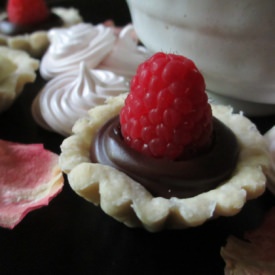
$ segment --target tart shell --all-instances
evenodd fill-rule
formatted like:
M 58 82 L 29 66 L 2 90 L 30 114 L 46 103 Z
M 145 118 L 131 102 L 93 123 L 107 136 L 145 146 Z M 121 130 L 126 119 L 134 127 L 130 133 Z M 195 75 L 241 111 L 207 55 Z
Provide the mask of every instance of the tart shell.
M 140 184 L 125 174 L 111 167 L 96 163 L 91 163 L 89 157 L 91 142 L 94 136 L 107 120 L 119 114 L 127 95 L 121 95 L 109 100 L 105 105 L 99 106 L 90 110 L 88 118 L 80 118 L 73 127 L 73 135 L 65 139 L 61 146 L 61 154 L 59 160 L 60 167 L 68 176 L 69 183 L 73 190 L 80 196 L 96 205 L 100 205 L 104 212 L 121 222 L 130 227 L 143 227 L 152 233 L 165 229 L 181 229 L 189 227 L 199 226 L 208 220 L 220 216 L 231 216 L 237 214 L 248 200 L 258 197 L 265 191 L 266 177 L 264 172 L 268 166 L 268 156 L 264 140 L 254 124 L 241 114 L 233 114 L 232 108 L 226 106 L 212 105 L 213 115 L 219 119 L 234 132 L 240 145 L 240 151 L 239 160 L 230 179 L 221 183 L 217 188 L 193 197 L 181 199 L 175 197 L 168 199 L 160 197 L 154 197 Z
M 25 85 L 25 84 L 34 82 L 36 78 L 36 71 L 39 66 L 39 61 L 29 56 L 26 52 L 19 50 L 15 50 L 4 46 L 0 46 L 0 55 L 11 61 L 15 69 L 9 72 L 8 71 L 7 64 L 1 64 L 4 66 L 0 66 L 0 68 L 7 71 L 1 71 L 2 77 L 5 73 L 5 77 L 0 81 L 0 113 L 8 109 L 19 95 L 20 95 Z
M 268 181 L 267 182 L 267 187 L 275 196 L 275 126 L 272 126 L 264 135 L 264 137 L 268 148 L 270 159 L 270 166 L 268 171 L 267 174 Z
M 8 46 L 9 48 L 22 50 L 27 52 L 32 56 L 37 58 L 41 57 L 46 50 L 49 44 L 49 41 L 47 31 L 35 31 L 34 33 L 28 34 L 12 36 L 8 36 L 0 33 L 0 45 Z M 77 10 L 73 8 L 66 9 L 61 7 L 53 8 L 51 11 L 57 15 L 62 19 L 64 23 L 64 27 L 66 27 L 82 22 L 82 19 Z M 6 13 L 2 13 L 0 16 L 0 20 L 6 17 Z

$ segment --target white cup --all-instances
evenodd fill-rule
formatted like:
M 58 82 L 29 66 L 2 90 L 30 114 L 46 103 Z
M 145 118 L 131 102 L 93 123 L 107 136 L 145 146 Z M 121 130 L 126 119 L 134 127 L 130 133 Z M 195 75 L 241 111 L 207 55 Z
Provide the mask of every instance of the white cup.
M 275 114 L 275 0 L 148 0 L 127 0 L 133 23 L 137 33 L 140 39 L 148 49 L 155 52 L 159 51 L 170 52 L 181 54 L 193 60 L 204 75 L 209 96 L 218 102 L 233 105 L 234 109 L 241 110 L 250 115 L 260 115 Z

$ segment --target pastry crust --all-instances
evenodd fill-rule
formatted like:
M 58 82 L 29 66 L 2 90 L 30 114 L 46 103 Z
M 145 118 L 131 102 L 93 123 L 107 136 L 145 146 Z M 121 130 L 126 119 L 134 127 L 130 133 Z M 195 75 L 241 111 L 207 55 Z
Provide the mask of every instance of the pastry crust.
M 4 46 L 0 46 L 0 58 L 5 60 L 5 62 L 1 62 L 0 67 L 0 113 L 8 109 L 19 95 L 22 91 L 26 83 L 34 82 L 36 78 L 36 71 L 39 66 L 39 61 L 35 59 L 30 57 L 26 52 L 19 50 L 15 50 Z
M 12 36 L 8 36 L 0 33 L 0 45 L 4 45 L 9 47 L 13 49 L 17 49 L 25 51 L 34 57 L 41 57 L 47 48 L 49 44 L 48 36 L 46 31 L 35 31 L 34 33 L 28 34 Z M 64 23 L 64 27 L 66 27 L 82 22 L 82 19 L 77 9 L 72 8 L 67 8 L 57 7 L 50 10 L 57 15 L 62 19 Z M 0 20 L 6 17 L 6 13 L 2 13 L 0 16 Z
M 264 137 L 268 148 L 270 160 L 270 164 L 269 169 L 267 173 L 267 177 L 268 179 L 267 183 L 267 187 L 275 196 L 275 126 L 272 126 L 264 135 Z
M 230 127 L 237 137 L 241 148 L 238 164 L 231 178 L 220 184 L 217 188 L 193 197 L 184 199 L 174 198 L 167 199 L 160 197 L 154 197 L 140 184 L 121 172 L 111 167 L 96 163 L 91 163 L 89 157 L 90 146 L 94 135 L 107 120 L 118 114 L 124 103 L 126 95 L 121 95 L 108 101 L 105 105 L 99 106 L 89 111 L 89 117 L 78 120 L 73 128 L 73 135 L 65 139 L 61 146 L 61 154 L 59 160 L 62 171 L 68 174 L 69 183 L 74 191 L 82 197 L 96 205 L 100 205 L 104 212 L 130 227 L 143 227 L 149 231 L 154 232 L 167 228 L 176 229 L 198 226 L 210 219 L 220 216 L 229 216 L 237 214 L 241 209 L 247 200 L 258 197 L 264 192 L 266 179 L 264 172 L 268 165 L 267 150 L 262 136 L 251 122 L 241 114 L 232 114 L 232 108 L 225 106 L 212 105 L 213 115 Z

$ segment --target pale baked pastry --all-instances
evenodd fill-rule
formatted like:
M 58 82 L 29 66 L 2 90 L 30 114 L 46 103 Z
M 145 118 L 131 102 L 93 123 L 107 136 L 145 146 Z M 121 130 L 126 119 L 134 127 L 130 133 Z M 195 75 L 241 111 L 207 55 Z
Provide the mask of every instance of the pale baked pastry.
M 268 179 L 267 186 L 270 191 L 274 194 L 275 194 L 275 126 L 272 126 L 264 135 L 265 141 L 266 141 L 269 153 L 270 159 L 270 166 L 268 172 L 267 171 Z
M 8 109 L 19 95 L 22 91 L 26 83 L 30 83 L 35 81 L 36 77 L 36 71 L 39 66 L 39 61 L 29 56 L 26 52 L 19 50 L 15 50 L 4 46 L 0 46 L 0 112 Z
M 18 49 L 23 50 L 30 54 L 31 56 L 36 57 L 41 57 L 47 48 L 50 43 L 48 37 L 48 31 L 40 30 L 42 31 L 37 31 L 31 32 L 33 33 L 12 36 L 3 34 L 0 33 L 0 45 L 4 45 L 9 47 L 13 49 Z M 68 27 L 81 22 L 84 21 L 76 8 L 70 8 L 56 7 L 51 9 L 52 13 L 59 16 L 63 22 L 63 27 Z M 4 11 L 4 13 L 0 14 L 0 20 L 5 19 L 7 15 Z
M 101 127 L 110 119 L 119 114 L 124 102 L 126 94 L 108 100 L 107 104 L 90 109 L 88 118 L 84 118 L 77 121 L 73 128 L 73 135 L 65 139 L 61 146 L 61 153 L 59 161 L 61 168 L 68 176 L 69 184 L 77 194 L 96 205 L 100 205 L 104 212 L 121 222 L 130 227 L 143 227 L 152 232 L 158 231 L 167 228 L 177 229 L 198 226 L 210 219 L 220 216 L 231 216 L 237 214 L 248 200 L 258 197 L 264 192 L 266 179 L 264 171 L 269 165 L 265 143 L 263 138 L 253 123 L 241 114 L 232 114 L 232 108 L 226 106 L 212 105 L 213 116 L 217 118 L 230 128 L 237 138 L 240 148 L 239 158 L 231 177 L 223 182 L 217 187 L 211 190 L 192 197 L 182 199 L 175 197 L 168 199 L 159 196 L 155 197 L 140 184 L 125 174 L 112 167 L 96 163 L 90 163 L 90 149 L 93 138 Z

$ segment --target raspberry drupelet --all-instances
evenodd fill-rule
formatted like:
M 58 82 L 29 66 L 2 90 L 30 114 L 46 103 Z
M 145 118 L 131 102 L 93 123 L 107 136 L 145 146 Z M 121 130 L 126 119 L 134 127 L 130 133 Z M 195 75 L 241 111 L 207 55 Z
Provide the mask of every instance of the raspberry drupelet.
M 130 147 L 142 153 L 152 157 L 174 159 L 196 155 L 211 144 L 213 128 L 212 121 L 212 112 L 205 90 L 205 83 L 203 77 L 193 62 L 189 58 L 174 54 L 156 53 L 150 59 L 139 65 L 136 75 L 133 78 L 130 85 L 130 92 L 120 113 L 120 117 L 121 131 L 125 141 Z

